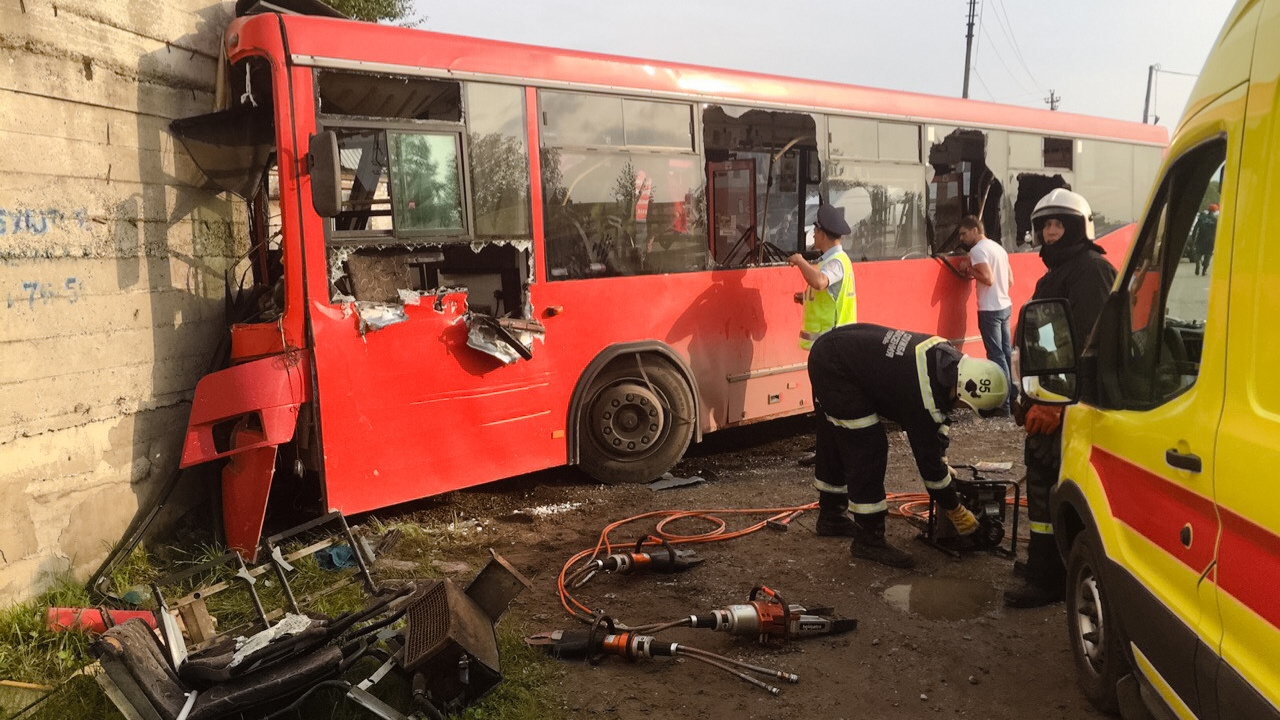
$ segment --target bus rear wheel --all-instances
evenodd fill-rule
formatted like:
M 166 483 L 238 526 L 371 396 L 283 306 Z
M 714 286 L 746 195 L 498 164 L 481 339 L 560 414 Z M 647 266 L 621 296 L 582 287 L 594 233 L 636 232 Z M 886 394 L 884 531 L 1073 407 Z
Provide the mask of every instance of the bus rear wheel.
M 586 396 L 579 427 L 580 467 L 593 478 L 606 484 L 641 483 L 655 479 L 674 466 L 688 447 L 693 435 L 695 406 L 692 391 L 682 375 L 666 361 L 648 358 L 643 360 L 643 373 L 637 362 L 632 358 L 617 362 L 605 369 L 592 383 Z

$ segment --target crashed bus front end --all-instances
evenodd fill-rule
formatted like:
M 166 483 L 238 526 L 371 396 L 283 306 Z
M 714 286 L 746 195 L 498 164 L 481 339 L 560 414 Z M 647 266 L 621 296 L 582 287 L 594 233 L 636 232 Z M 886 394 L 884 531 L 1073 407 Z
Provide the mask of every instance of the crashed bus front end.
M 528 367 L 543 326 L 534 317 L 528 289 L 533 270 L 528 155 L 521 109 L 502 128 L 463 123 L 462 103 L 521 108 L 523 89 L 364 73 L 310 66 L 288 52 L 289 26 L 279 14 L 238 17 L 223 36 L 228 61 L 217 112 L 173 122 L 171 129 L 213 185 L 245 200 L 249 252 L 228 285 L 229 350 L 223 358 L 226 368 L 206 376 L 197 386 L 183 452 L 182 467 L 222 460 L 222 513 L 228 545 L 249 559 L 255 555 L 273 485 L 304 513 L 357 512 L 566 462 L 563 431 L 548 427 L 545 370 Z M 475 447 L 490 447 L 532 430 L 545 442 L 516 461 L 485 452 L 444 457 L 422 431 L 447 416 L 468 418 Z M 324 25 L 328 36 L 351 24 Z

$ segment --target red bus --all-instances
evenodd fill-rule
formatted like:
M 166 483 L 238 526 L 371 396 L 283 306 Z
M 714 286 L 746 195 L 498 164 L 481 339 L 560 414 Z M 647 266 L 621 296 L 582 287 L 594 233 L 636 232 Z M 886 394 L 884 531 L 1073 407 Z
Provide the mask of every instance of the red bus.
M 248 265 L 232 322 L 229 366 L 203 378 L 196 389 L 181 465 L 220 460 L 228 544 L 252 555 L 273 487 L 309 497 L 321 509 L 356 513 L 550 467 L 574 464 L 603 482 L 647 481 L 664 473 L 707 431 L 809 411 L 811 394 L 798 337 L 802 311 L 792 298 L 803 282 L 783 258 L 802 249 L 819 203 L 840 205 L 853 231 L 844 241 L 854 264 L 861 320 L 938 334 L 981 354 L 972 289 L 947 263 L 959 246 L 954 227 L 962 214 L 975 213 L 1010 251 L 1029 250 L 1029 212 L 1052 187 L 1071 186 L 1093 201 L 1100 228 L 1124 227 L 1139 215 L 1167 138 L 1163 128 L 1071 114 L 492 41 L 324 17 L 266 13 L 236 18 L 224 34 L 223 111 L 173 122 L 172 128 L 209 179 L 247 200 Z M 1013 252 L 1016 303 L 1027 299 L 1042 266 L 1034 253 Z M 1128 237 L 1107 239 L 1118 258 Z

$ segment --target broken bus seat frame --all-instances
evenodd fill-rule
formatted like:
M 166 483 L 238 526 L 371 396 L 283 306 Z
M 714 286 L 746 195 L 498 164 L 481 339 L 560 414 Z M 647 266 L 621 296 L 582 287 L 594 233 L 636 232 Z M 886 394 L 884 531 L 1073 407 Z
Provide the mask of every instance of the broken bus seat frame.
M 281 548 L 281 543 L 304 535 L 325 525 L 338 524 L 340 535 L 351 549 L 357 572 L 327 587 L 323 592 L 327 594 L 351 584 L 358 576 L 370 596 L 380 593 L 372 577 L 360 546 L 341 512 L 333 512 L 264 539 L 261 544 L 263 554 L 270 558 L 268 564 L 248 568 L 240 554 L 233 550 L 197 566 L 160 578 L 150 585 L 158 607 L 176 612 L 184 624 L 193 646 L 200 647 L 213 637 L 215 631 L 205 603 L 211 596 L 237 586 L 237 581 L 242 582 L 262 627 L 268 627 L 272 619 L 283 615 L 285 609 L 265 610 L 256 586 L 259 577 L 273 570 L 279 581 L 288 609 L 295 613 L 303 612 L 286 574 L 294 571 L 293 562 L 335 546 L 338 542 L 338 535 L 331 535 L 286 555 Z M 236 567 L 234 578 L 196 588 L 170 604 L 166 599 L 162 588 L 175 586 L 192 577 L 229 565 Z M 224 634 L 242 628 L 224 629 Z
M 139 621 L 125 623 L 104 633 L 92 650 L 107 671 L 98 675 L 99 684 L 126 716 L 158 720 L 220 718 L 256 709 L 276 717 L 292 714 L 315 692 L 336 688 L 355 704 L 383 720 L 402 720 L 406 716 L 369 692 L 369 688 L 395 669 L 414 687 L 413 702 L 433 717 L 459 711 L 488 692 L 501 680 L 496 634 L 492 628 L 514 597 L 531 583 L 496 553 L 463 592 L 444 579 L 422 586 L 411 583 L 390 592 L 377 587 L 370 575 L 359 544 L 340 513 L 332 513 L 263 540 L 263 550 L 271 559 L 266 565 L 248 568 L 234 551 L 153 583 L 163 641 L 158 639 Z M 287 608 L 298 612 L 305 602 L 361 578 L 366 589 L 379 597 L 363 610 L 317 621 L 279 609 L 266 610 L 255 588 L 256 579 L 271 570 L 276 572 Z M 340 536 L 350 542 L 357 570 L 324 591 L 296 598 L 288 580 L 295 561 L 333 546 Z M 254 650 L 239 650 L 230 633 L 215 634 L 204 600 L 242 582 L 249 593 L 257 620 L 265 629 L 248 642 Z M 192 652 L 160 589 L 228 564 L 235 568 L 234 578 L 196 589 L 173 604 L 187 628 Z M 287 555 L 280 546 L 330 523 L 338 523 L 340 532 Z M 354 684 L 346 679 L 365 658 L 380 658 L 381 666 L 362 681 Z M 282 615 L 286 619 L 273 627 L 270 621 Z M 392 629 L 403 618 L 404 630 Z

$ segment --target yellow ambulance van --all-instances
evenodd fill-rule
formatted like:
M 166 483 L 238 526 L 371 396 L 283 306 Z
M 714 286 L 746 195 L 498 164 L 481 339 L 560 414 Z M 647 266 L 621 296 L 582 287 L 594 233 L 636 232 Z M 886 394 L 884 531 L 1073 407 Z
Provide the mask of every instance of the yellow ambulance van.
M 1227 18 L 1178 126 L 1124 267 L 1077 366 L 1063 347 L 1072 340 L 1064 301 L 1028 303 L 1021 316 L 1019 345 L 1020 383 L 1033 400 L 1062 404 L 1079 399 L 1065 414 L 1062 472 L 1053 497 L 1053 529 L 1068 568 L 1067 623 L 1083 689 L 1097 707 L 1129 717 L 1244 719 L 1280 718 L 1280 0 L 1240 0 Z

